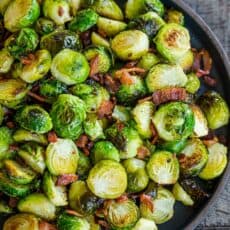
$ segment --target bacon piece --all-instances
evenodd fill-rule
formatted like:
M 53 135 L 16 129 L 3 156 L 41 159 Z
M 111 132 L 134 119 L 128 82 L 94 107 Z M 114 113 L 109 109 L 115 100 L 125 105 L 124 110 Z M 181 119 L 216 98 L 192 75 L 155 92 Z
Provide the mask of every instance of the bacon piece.
M 12 129 L 16 126 L 15 125 L 13 121 L 8 121 L 7 123 L 6 121 L 6 126 L 11 129 Z
M 65 210 L 67 214 L 73 215 L 79 217 L 83 217 L 83 215 L 79 213 L 78 212 L 73 210 L 68 209 L 66 210 Z
M 138 62 L 139 61 L 133 61 L 126 63 L 124 67 L 125 68 L 131 68 L 136 66 Z
M 45 221 L 40 221 L 39 224 L 39 230 L 57 230 L 57 228 L 53 225 Z
M 88 29 L 88 31 L 82 32 L 80 35 L 80 37 L 82 41 L 84 46 L 88 46 L 91 42 L 91 33 Z
M 109 75 L 107 73 L 104 77 L 104 83 L 106 88 L 111 94 L 115 94 L 118 90 L 119 89 L 119 85 L 120 85 L 118 81 L 117 81 Z
M 111 115 L 114 107 L 114 103 L 110 101 L 103 101 L 100 106 L 98 110 L 98 115 L 99 119 L 101 119 L 106 116 L 109 115 Z
M 214 144 L 218 142 L 218 138 L 215 136 L 211 139 L 202 140 L 202 141 L 204 144 L 205 145 L 208 147 L 209 147 Z
M 169 88 L 161 89 L 152 94 L 154 104 L 159 105 L 163 103 L 165 103 L 171 101 L 176 101 L 181 100 L 179 101 L 184 101 L 186 100 L 186 96 L 187 94 L 185 89 L 183 88 L 175 87 L 171 87 Z
M 85 136 L 84 134 L 80 136 L 76 142 L 76 145 L 80 148 L 85 148 L 88 142 L 88 138 L 86 134 Z
M 98 224 L 106 229 L 109 229 L 109 224 L 104 220 L 98 220 L 97 222 Z
M 99 69 L 99 55 L 96 55 L 95 57 L 90 60 L 90 71 L 89 76 L 92 76 L 98 73 Z
M 32 60 L 27 57 L 23 57 L 20 59 L 22 64 L 25 65 L 31 65 L 32 64 Z
M 203 68 L 206 72 L 210 73 L 212 66 L 212 59 L 208 51 L 206 50 L 202 50 L 202 55 L 203 53 L 202 58 L 203 64 Z
M 108 37 L 107 36 L 106 32 L 103 30 L 98 28 L 97 33 L 98 31 L 98 34 L 102 36 L 104 38 Z
M 58 14 L 60 17 L 63 16 L 64 12 L 63 6 L 62 8 L 61 5 L 58 9 Z
M 137 150 L 137 158 L 140 159 L 144 159 L 150 155 L 150 151 L 144 146 L 140 146 Z
M 154 207 L 151 196 L 145 194 L 141 194 L 140 199 L 140 201 L 146 205 L 151 211 L 152 213 L 154 211 Z
M 9 200 L 8 204 L 9 206 L 9 207 L 13 208 L 17 207 L 17 204 L 19 199 L 14 197 L 10 197 Z
M 142 74 L 146 72 L 145 69 L 138 67 L 133 67 L 131 68 L 123 68 L 119 70 L 118 69 L 115 73 L 115 77 L 118 78 L 120 78 L 124 73 L 125 72 L 131 73 L 130 72 L 140 73 Z
M 154 124 L 152 123 L 151 122 L 150 127 L 151 131 L 153 135 L 153 138 L 151 142 L 153 145 L 156 143 L 159 137 L 159 136 Z
M 74 182 L 78 179 L 78 175 L 74 174 L 64 174 L 60 176 L 58 176 L 56 183 L 57 186 L 65 186 Z
M 126 195 L 122 195 L 116 199 L 116 202 L 121 203 L 122 203 L 128 200 L 128 196 Z
M 204 76 L 203 80 L 204 78 L 204 83 L 207 84 L 207 85 L 212 87 L 216 86 L 217 82 L 216 79 L 213 78 L 209 76 Z
M 134 81 L 130 74 L 128 72 L 124 71 L 120 78 L 120 80 L 121 84 L 128 85 L 130 85 L 134 84 Z
M 27 93 L 30 97 L 31 97 L 39 101 L 40 102 L 45 103 L 43 102 L 48 102 L 45 100 L 47 99 L 37 94 L 30 91 Z
M 57 142 L 58 137 L 57 136 L 55 132 L 54 131 L 50 131 L 48 134 L 48 141 L 52 143 Z
M 125 126 L 122 122 L 117 122 L 116 125 L 119 132 L 123 131 L 122 130 Z

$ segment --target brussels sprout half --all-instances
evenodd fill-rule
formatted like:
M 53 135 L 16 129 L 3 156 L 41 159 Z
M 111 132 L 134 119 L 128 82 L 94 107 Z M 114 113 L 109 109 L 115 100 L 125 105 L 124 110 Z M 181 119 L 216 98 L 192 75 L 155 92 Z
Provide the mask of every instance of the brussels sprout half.
M 146 70 L 147 71 L 149 71 L 152 67 L 160 62 L 161 62 L 161 58 L 155 54 L 153 53 L 145 53 L 147 54 L 143 55 L 138 63 L 138 66 Z
M 3 49 L 1 50 L 0 51 L 0 73 L 5 73 L 9 72 L 10 69 L 14 61 L 14 59 L 11 55 L 9 51 L 7 49 Z
M 91 34 L 91 38 L 92 44 L 98 46 L 96 45 L 107 47 L 105 48 L 110 48 L 110 44 L 108 40 L 107 40 L 97 33 L 93 32 Z
M 11 0 L 1 0 L 0 5 L 0 14 L 3 15 L 4 15 L 5 12 L 7 8 L 11 2 Z
M 114 110 L 113 108 L 112 118 L 116 120 L 121 122 L 125 122 L 129 121 L 131 116 L 130 115 L 130 109 L 126 107 L 119 105 L 115 105 Z
M 166 15 L 166 19 L 167 23 L 176 23 L 182 25 L 184 25 L 184 17 L 183 13 L 177 10 L 173 9 L 169 9 L 168 11 L 167 9 Z
M 132 229 L 133 230 L 156 230 L 158 229 L 154 221 L 153 220 L 149 220 L 144 218 L 140 218 L 136 224 Z
M 12 207 L 9 206 L 6 201 L 2 200 L 0 202 L 0 214 L 10 214 L 14 212 Z
M 5 127 L 0 127 L 0 159 L 4 158 L 5 156 L 6 151 L 9 149 L 10 145 L 11 144 L 13 143 L 12 134 L 11 130 L 7 127 L 3 126 Z
M 36 21 L 35 28 L 36 32 L 41 35 L 45 35 L 50 33 L 54 31 L 56 27 L 54 22 L 52 20 L 45 18 L 40 18 Z

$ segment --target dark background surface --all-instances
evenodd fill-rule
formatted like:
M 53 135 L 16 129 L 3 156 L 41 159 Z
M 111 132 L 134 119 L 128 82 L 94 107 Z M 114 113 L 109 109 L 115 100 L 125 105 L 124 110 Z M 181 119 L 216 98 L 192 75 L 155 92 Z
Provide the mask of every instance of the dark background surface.
M 230 55 L 230 0 L 183 0 L 190 6 L 200 15 L 213 31 L 216 35 L 224 48 L 229 57 Z M 202 222 L 197 229 L 208 229 L 212 230 L 219 229 L 226 229 L 230 230 L 230 177 L 228 181 L 224 190 L 220 195 L 218 200 L 217 200 L 215 205 L 209 211 L 206 218 Z

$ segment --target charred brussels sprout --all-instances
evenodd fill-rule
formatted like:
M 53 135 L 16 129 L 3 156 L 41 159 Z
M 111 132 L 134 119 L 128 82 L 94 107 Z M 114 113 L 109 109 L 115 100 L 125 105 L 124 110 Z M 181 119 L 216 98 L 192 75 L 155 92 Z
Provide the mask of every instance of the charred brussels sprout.
M 64 49 L 57 54 L 52 61 L 51 70 L 52 75 L 59 80 L 68 85 L 72 85 L 83 82 L 85 81 L 89 74 L 90 68 L 85 56 L 78 52 L 68 49 Z
M 33 131 L 33 132 L 42 134 L 47 132 L 51 130 L 53 126 L 52 123 L 52 121 L 48 113 L 41 107 L 37 105 L 28 105 L 24 107 L 17 112 L 15 118 L 16 122 L 23 128 L 27 130 Z
M 198 105 L 200 106 L 204 113 L 207 119 L 209 128 L 214 129 L 216 129 L 228 124 L 230 115 L 228 106 L 224 99 L 216 92 L 212 91 L 208 91 L 198 99 Z
M 9 31 L 14 32 L 15 32 L 23 28 L 31 26 L 38 18 L 40 14 L 40 8 L 38 3 L 37 0 L 16 0 L 11 2 L 7 8 L 5 13 L 4 16 L 4 22 L 5 26 Z
M 5 73 L 9 72 L 10 69 L 14 61 L 14 59 L 11 55 L 7 49 L 4 49 L 0 50 L 0 73 Z
M 160 30 L 157 35 L 154 39 L 158 52 L 170 62 L 175 63 L 183 56 L 185 55 L 187 51 L 191 48 L 190 41 L 190 36 L 188 30 L 184 27 L 180 25 L 173 23 L 169 23 L 171 24 L 165 24 Z
M 190 136 L 193 132 L 195 120 L 194 122 L 194 116 L 192 111 L 188 105 L 184 103 L 180 102 L 172 102 L 161 106 L 155 113 L 153 117 L 153 122 L 157 130 L 160 137 L 161 138 L 166 141 L 174 141 L 178 140 L 185 139 Z
M 6 152 L 9 148 L 11 146 L 9 145 L 13 143 L 13 141 L 11 131 L 8 127 L 0 127 L 0 159 L 3 158 L 4 158 Z
M 125 170 L 122 166 L 122 165 L 114 161 L 110 160 L 102 160 L 97 163 L 90 171 L 89 175 L 87 179 L 87 184 L 90 190 L 97 196 L 101 198 L 110 199 L 118 198 L 122 194 L 123 194 L 127 187 L 127 176 Z
M 110 48 L 110 44 L 108 40 L 107 40 L 103 37 L 97 33 L 93 32 L 91 34 L 91 38 L 92 44 L 98 46 L 96 45 L 107 47 L 105 48 Z
M 67 94 L 61 94 L 53 105 L 50 114 L 51 118 L 52 118 L 54 130 L 57 132 L 58 136 L 65 138 L 75 139 L 79 137 L 83 130 L 82 126 L 82 122 L 86 119 L 86 107 L 84 102 L 79 98 L 75 96 Z
M 143 55 L 138 63 L 138 66 L 146 70 L 147 71 L 149 71 L 152 67 L 160 62 L 161 62 L 160 56 L 159 58 L 156 54 L 152 53 L 145 53 L 147 54 Z
M 156 230 L 158 229 L 154 221 L 143 218 L 140 218 L 132 230 L 141 230 L 145 229 L 146 230 Z
M 188 92 L 194 94 L 199 90 L 200 86 L 200 81 L 198 77 L 197 77 L 195 73 L 191 73 L 187 75 L 188 80 L 185 86 L 185 87 L 187 91 Z
M 86 179 L 87 176 L 89 171 L 91 168 L 92 167 L 91 162 L 89 157 L 88 157 L 83 153 L 79 151 L 79 156 L 78 165 L 77 174 L 81 177 L 79 178 Z
M 166 15 L 166 19 L 167 23 L 174 23 L 182 25 L 184 25 L 184 17 L 183 13 L 177 10 L 173 9 L 169 9 L 168 11 L 167 9 Z
M 50 33 L 54 31 L 55 29 L 55 24 L 52 20 L 45 18 L 40 18 L 36 21 L 35 28 L 36 32 L 41 35 L 45 35 Z
M 147 35 L 141 31 L 139 30 L 129 30 L 121 32 L 119 34 L 114 37 L 111 43 L 111 47 L 114 52 L 120 59 L 125 60 L 135 60 L 139 59 L 143 55 L 148 52 L 149 46 L 149 40 Z
M 77 147 L 76 146 L 72 140 L 66 139 L 58 139 L 57 141 L 48 145 L 45 155 L 46 155 L 46 164 L 48 168 L 50 173 L 54 175 L 58 175 L 76 173 L 77 169 L 79 156 Z

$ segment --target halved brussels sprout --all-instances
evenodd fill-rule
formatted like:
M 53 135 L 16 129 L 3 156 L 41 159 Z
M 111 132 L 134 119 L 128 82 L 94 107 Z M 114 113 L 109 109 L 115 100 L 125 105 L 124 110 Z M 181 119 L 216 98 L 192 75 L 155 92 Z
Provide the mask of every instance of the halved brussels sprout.
M 55 219 L 55 216 L 56 208 L 49 200 L 44 194 L 38 193 L 33 193 L 21 199 L 18 203 L 17 207 L 20 212 L 24 212 L 34 214 L 39 217 L 49 220 L 51 220 Z
M 57 221 L 57 226 L 59 230 L 90 230 L 90 225 L 86 219 L 85 218 L 81 218 L 73 215 L 67 214 L 65 212 L 58 216 Z
M 23 28 L 31 26 L 38 18 L 40 14 L 40 7 L 37 1 L 38 0 L 15 0 L 10 3 L 5 12 L 4 17 L 4 24 L 8 31 L 15 32 Z
M 153 153 L 148 162 L 146 167 L 149 177 L 155 182 L 163 185 L 174 184 L 176 183 L 179 177 L 179 171 L 180 173 L 179 167 L 179 163 L 175 155 L 169 152 L 165 151 L 158 151 L 154 153 Z
M 184 71 L 187 72 L 190 70 L 193 65 L 194 61 L 194 55 L 192 51 L 193 50 L 190 50 L 186 52 L 184 56 L 183 56 L 178 60 L 177 64 L 181 66 Z
M 120 125 L 118 124 L 114 124 L 105 131 L 106 136 L 108 140 L 109 140 L 117 147 L 120 152 L 120 158 L 122 159 L 126 159 L 131 158 L 136 156 L 138 151 L 138 148 L 142 146 L 143 144 L 142 140 L 139 135 L 137 131 L 129 125 L 126 125 L 120 130 L 118 126 Z
M 79 32 L 83 32 L 89 29 L 94 26 L 97 22 L 98 18 L 98 15 L 94 10 L 90 9 L 84 9 L 86 10 L 82 10 L 78 12 L 77 12 L 76 16 L 75 16 L 68 26 L 69 29 L 73 31 Z
M 197 138 L 192 138 L 194 139 L 189 140 L 179 156 L 180 167 L 182 174 L 186 175 L 187 176 L 194 176 L 198 175 L 203 168 L 207 162 L 208 158 L 208 153 L 206 148 L 202 142 L 202 141 Z
M 111 201 L 108 206 L 107 204 L 106 210 L 107 214 L 105 217 L 107 221 L 108 221 L 112 228 L 113 229 L 131 229 L 132 225 L 133 227 L 137 221 L 139 217 L 139 210 L 135 203 L 130 199 L 127 200 L 123 202 L 121 202 Z
M 133 230 L 156 230 L 158 229 L 154 221 L 153 220 L 149 220 L 144 218 L 140 218 L 136 224 L 132 229 Z
M 152 137 L 151 124 L 152 114 L 153 116 L 154 110 L 154 105 L 153 103 L 149 101 L 145 101 L 136 105 L 132 111 L 132 113 L 133 117 L 137 124 L 136 126 L 137 130 L 142 137 L 148 139 Z
M 147 35 L 141 31 L 139 30 L 128 30 L 126 31 L 120 32 L 119 34 L 114 37 L 111 43 L 111 47 L 114 52 L 120 59 L 125 60 L 136 60 L 138 59 L 148 52 L 149 46 L 149 40 Z
M 54 77 L 68 85 L 72 85 L 83 82 L 85 81 L 89 74 L 90 68 L 85 56 L 78 52 L 68 49 L 64 49 L 58 53 L 54 58 L 52 61 L 51 70 L 51 72 Z
M 181 153 L 181 151 L 185 148 L 187 141 L 187 139 L 181 139 L 181 140 L 161 142 L 159 144 L 157 147 L 160 149 L 166 150 L 171 152 L 174 153 Z
M 52 118 L 54 130 L 57 132 L 58 136 L 65 138 L 76 139 L 79 137 L 83 130 L 82 126 L 82 122 L 85 120 L 86 116 L 86 107 L 84 101 L 77 97 L 69 94 L 61 94 L 52 106 L 50 114 L 51 118 Z
M 3 49 L 1 50 L 0 51 L 0 73 L 5 73 L 9 72 L 10 69 L 14 61 L 14 59 L 11 55 L 9 51 L 7 49 Z
M 168 190 L 162 187 L 159 187 L 157 190 L 157 194 L 156 198 L 152 198 L 153 207 L 155 207 L 151 210 L 149 206 L 149 205 L 143 202 L 141 202 L 140 206 L 141 216 L 147 219 L 155 221 L 156 224 L 161 224 L 166 222 L 172 218 L 174 213 L 174 209 L 175 199 L 172 193 Z
M 9 206 L 6 201 L 2 200 L 0 202 L 0 214 L 10 214 L 14 212 L 12 207 Z
M 0 159 L 4 158 L 5 154 L 5 153 L 9 148 L 11 143 L 12 144 L 13 142 L 11 130 L 7 127 L 0 127 Z
M 149 90 L 149 92 L 153 92 L 160 89 L 172 86 L 176 86 L 183 87 L 186 85 L 187 81 L 187 77 L 180 66 L 176 65 L 162 64 L 157 64 L 151 68 L 145 80 L 147 86 Z
M 182 102 L 172 102 L 167 104 L 163 105 L 157 110 L 153 116 L 153 122 L 157 130 L 160 137 L 161 138 L 166 141 L 174 141 L 178 140 L 185 139 L 190 136 L 193 132 L 195 120 L 194 122 L 194 116 L 192 111 L 188 105 Z
M 110 160 L 101 160 L 91 169 L 87 180 L 87 184 L 90 190 L 97 196 L 101 198 L 110 199 L 118 198 L 122 194 L 124 193 L 127 187 L 127 176 L 125 170 L 122 166 L 122 165 L 114 161 Z
M 66 187 L 62 186 L 59 186 L 55 185 L 55 180 L 49 172 L 45 172 L 44 176 L 43 177 L 43 190 L 45 194 L 49 199 L 55 206 L 65 206 L 68 204 L 67 200 L 67 196 Z
M 188 30 L 184 27 L 178 24 L 172 23 L 168 23 L 170 24 L 165 24 L 160 30 L 157 35 L 154 39 L 158 52 L 170 62 L 175 63 L 186 54 L 187 51 L 191 48 L 190 41 L 190 36 Z
M 220 94 L 214 91 L 209 91 L 204 94 L 198 99 L 198 104 L 203 111 L 207 119 L 209 128 L 214 129 L 216 129 L 228 124 L 230 115 L 229 109 L 227 104 Z
M 75 173 L 77 170 L 79 156 L 77 147 L 73 141 L 68 139 L 59 139 L 55 142 L 49 144 L 46 150 L 46 164 L 48 168 L 50 173 L 54 175 L 58 175 Z
M 110 48 L 110 44 L 108 40 L 107 40 L 97 33 L 93 32 L 91 34 L 91 38 L 92 44 L 98 46 L 96 45 L 107 47 L 105 48 Z
M 50 33 L 54 31 L 56 26 L 55 27 L 55 23 L 51 20 L 46 18 L 40 18 L 36 21 L 35 28 L 36 32 L 41 35 L 45 35 Z
M 78 165 L 77 174 L 81 177 L 79 178 L 85 179 L 87 178 L 89 170 L 90 170 L 92 166 L 91 167 L 91 163 L 90 158 L 80 151 L 79 152 L 79 156 Z
M 173 9 L 169 9 L 168 11 L 167 9 L 166 18 L 167 23 L 176 23 L 182 25 L 184 25 L 184 17 L 183 13 L 177 10 Z
M 152 53 L 145 53 L 147 54 L 143 55 L 138 63 L 138 66 L 146 70 L 147 71 L 149 71 L 152 67 L 160 62 L 161 62 L 160 56 L 159 58 L 156 54 Z
M 130 120 L 130 113 L 129 108 L 119 105 L 115 105 L 112 115 L 113 119 L 118 120 L 116 121 L 126 122 Z
M 3 230 L 10 230 L 14 229 L 21 230 L 39 230 L 39 219 L 35 216 L 31 214 L 21 213 L 14 215 L 8 218 L 5 222 L 3 228 Z
M 64 30 L 61 29 L 57 30 L 56 30 L 53 32 L 43 36 L 40 41 L 40 48 L 42 49 L 46 49 L 50 52 L 52 56 L 54 56 L 63 49 L 65 49 L 80 50 L 82 47 L 81 41 L 78 35 L 75 33 L 68 30 Z
M 3 15 L 4 15 L 5 12 L 7 8 L 11 2 L 11 0 L 1 0 L 0 5 L 0 14 Z
M 119 162 L 120 160 L 119 151 L 117 149 L 111 142 L 107 141 L 102 141 L 95 143 L 95 144 L 92 150 L 91 155 L 92 159 L 94 164 L 99 162 L 101 160 L 113 160 Z
M 71 14 L 75 16 L 81 6 L 82 8 L 84 4 L 84 1 L 80 0 L 67 0 L 68 4 L 69 3 L 71 11 Z
M 44 16 L 51 19 L 58 25 L 62 25 L 71 20 L 70 11 L 70 7 L 66 0 L 57 0 L 59 1 L 53 0 L 44 0 L 43 7 L 43 12 Z
M 128 179 L 128 184 L 127 191 L 130 192 L 136 193 L 141 191 L 147 187 L 149 180 L 147 173 L 145 169 L 146 164 L 143 160 L 135 159 L 137 158 L 132 158 L 126 160 L 122 163 L 126 170 Z
M 187 75 L 188 80 L 185 86 L 187 92 L 194 94 L 199 90 L 200 86 L 200 81 L 198 77 L 197 77 L 195 73 L 191 73 Z
M 215 178 L 221 175 L 223 172 L 227 165 L 227 151 L 228 153 L 227 147 L 219 143 L 218 143 L 211 145 L 208 149 L 209 154 L 208 155 L 208 159 L 207 163 L 201 172 L 200 171 L 199 177 L 205 180 L 210 180 Z
M 27 130 L 33 131 L 33 132 L 42 134 L 47 132 L 51 130 L 53 126 L 52 123 L 52 121 L 49 114 L 41 107 L 37 105 L 28 105 L 17 111 L 15 118 L 16 122 L 23 128 Z

